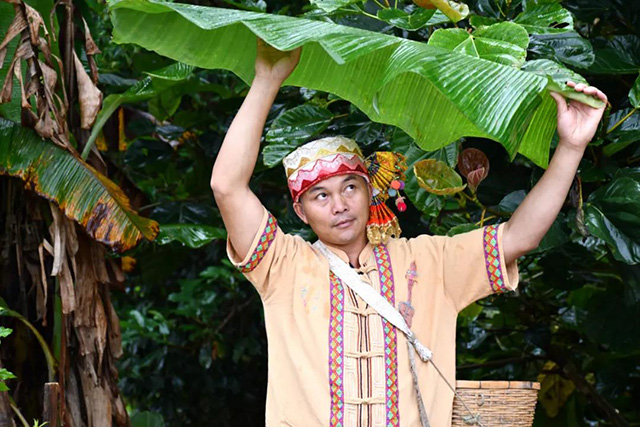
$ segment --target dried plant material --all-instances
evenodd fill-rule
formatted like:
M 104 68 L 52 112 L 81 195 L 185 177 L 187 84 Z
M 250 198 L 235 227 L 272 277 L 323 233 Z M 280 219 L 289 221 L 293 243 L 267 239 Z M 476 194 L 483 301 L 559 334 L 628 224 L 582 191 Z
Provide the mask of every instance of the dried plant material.
M 0 59 L 4 60 L 8 43 L 21 33 L 21 40 L 13 57 L 0 93 L 0 103 L 10 102 L 12 94 L 14 76 L 18 81 L 20 85 L 23 126 L 33 127 L 42 137 L 50 139 L 55 143 L 68 149 L 73 150 L 68 140 L 66 117 L 67 105 L 63 87 L 64 102 L 54 93 L 57 82 L 57 74 L 54 69 L 51 62 L 54 57 L 51 53 L 50 47 L 45 38 L 41 36 L 41 27 L 43 35 L 48 36 L 44 21 L 38 11 L 23 2 L 18 1 L 15 10 L 16 15 L 12 24 L 12 29 L 0 45 Z M 22 64 L 23 61 L 28 62 L 24 80 Z M 38 56 L 39 51 L 43 54 L 45 61 L 39 61 Z M 57 58 L 59 69 L 63 69 L 62 63 Z
M 91 35 L 90 30 L 87 23 L 83 17 L 84 28 L 85 40 L 85 49 L 87 55 L 93 55 L 101 53 L 97 45 L 94 41 Z
M 40 27 L 42 27 L 45 35 L 49 34 L 48 33 L 42 17 L 38 11 L 26 4 L 27 3 L 22 2 L 22 5 L 24 8 L 29 28 L 29 33 L 32 45 L 39 46 L 40 39 L 39 35 L 40 31 Z
M 8 69 L 0 96 L 0 103 L 10 102 L 12 98 L 13 82 L 14 75 L 17 78 L 21 85 L 23 98 L 22 101 L 23 109 L 25 105 L 30 106 L 26 100 L 25 94 L 22 81 L 22 75 L 20 65 L 20 61 L 30 59 L 33 55 L 33 50 L 27 39 L 23 38 L 22 42 L 16 47 L 16 51 Z
M 85 71 L 84 67 L 74 51 L 74 60 L 78 89 L 78 94 L 80 106 L 81 118 L 81 129 L 90 129 L 94 123 L 102 103 L 102 94 Z
M 103 292 L 104 306 L 107 316 L 109 324 L 108 333 L 108 338 L 109 352 L 112 357 L 116 359 L 120 358 L 123 354 L 122 345 L 120 324 L 115 310 L 113 307 L 110 296 L 109 286 L 103 286 Z
M 67 254 L 71 263 L 72 270 L 75 275 L 77 271 L 76 257 L 79 247 L 78 239 L 75 227 L 75 222 L 67 218 L 65 218 L 66 242 L 66 246 Z
M 27 22 L 23 15 L 19 13 L 17 13 L 14 18 L 14 19 L 8 28 L 4 38 L 0 44 L 0 68 L 2 68 L 7 51 L 7 47 L 10 42 L 28 26 Z
M 96 86 L 98 82 L 98 70 L 94 55 L 101 53 L 97 45 L 93 39 L 89 28 L 87 22 L 83 19 L 84 26 L 85 44 L 85 50 L 87 57 L 91 74 L 91 79 Z
M 40 279 L 42 290 L 43 295 L 43 299 L 45 303 L 42 310 L 43 320 L 43 326 L 46 326 L 47 311 L 48 291 L 48 285 L 46 272 L 44 258 L 44 250 L 42 242 L 38 247 L 39 262 L 40 268 Z
M 46 316 L 47 312 L 47 301 L 45 297 L 40 271 L 39 263 L 35 263 L 25 260 L 25 266 L 30 275 L 32 287 L 29 293 L 32 293 L 35 289 L 35 294 L 36 316 L 35 321 L 42 320 L 42 325 L 47 326 L 47 320 Z
M 81 378 L 82 389 L 84 393 L 84 399 L 86 407 L 90 407 L 92 411 L 87 411 L 88 426 L 99 427 L 111 427 L 112 423 L 112 397 L 108 382 L 102 380 L 97 376 L 93 358 L 85 357 L 83 361 L 85 363 L 80 363 L 79 375 Z
M 49 230 L 53 239 L 54 253 L 54 259 L 51 276 L 58 276 L 62 270 L 62 266 L 66 255 L 65 247 L 66 243 L 66 234 L 64 231 L 64 226 L 62 223 L 64 216 L 54 204 L 50 203 L 50 207 L 53 218 L 53 221 Z
M 67 315 L 75 311 L 77 306 L 76 301 L 76 294 L 72 276 L 69 267 L 67 258 L 65 257 L 61 272 L 58 276 L 60 287 L 60 292 L 62 311 L 65 315 Z

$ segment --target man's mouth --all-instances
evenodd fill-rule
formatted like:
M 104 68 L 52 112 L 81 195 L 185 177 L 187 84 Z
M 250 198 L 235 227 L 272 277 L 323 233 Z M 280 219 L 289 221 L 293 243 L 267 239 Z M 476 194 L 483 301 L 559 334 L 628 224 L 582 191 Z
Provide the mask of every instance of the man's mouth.
M 354 219 L 345 219 L 338 222 L 334 225 L 334 227 L 339 228 L 345 228 L 349 226 L 353 223 Z

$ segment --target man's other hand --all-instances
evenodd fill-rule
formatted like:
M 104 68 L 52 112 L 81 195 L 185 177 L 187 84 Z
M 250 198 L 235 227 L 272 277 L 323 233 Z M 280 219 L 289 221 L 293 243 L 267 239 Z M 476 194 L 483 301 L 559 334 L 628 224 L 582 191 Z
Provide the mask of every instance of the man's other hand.
M 291 51 L 280 51 L 266 43 L 262 39 L 258 38 L 257 43 L 257 54 L 255 64 L 255 78 L 275 82 L 281 85 L 293 71 L 298 63 L 301 52 L 301 46 Z
M 605 106 L 597 109 L 573 100 L 569 102 L 559 93 L 551 92 L 551 95 L 555 100 L 557 104 L 557 118 L 558 124 L 557 128 L 561 145 L 577 150 L 581 152 L 584 150 L 595 134 L 607 103 L 607 96 L 601 91 L 598 88 L 581 83 L 577 84 L 574 82 L 570 81 L 566 83 L 577 92 L 596 97 L 604 102 Z

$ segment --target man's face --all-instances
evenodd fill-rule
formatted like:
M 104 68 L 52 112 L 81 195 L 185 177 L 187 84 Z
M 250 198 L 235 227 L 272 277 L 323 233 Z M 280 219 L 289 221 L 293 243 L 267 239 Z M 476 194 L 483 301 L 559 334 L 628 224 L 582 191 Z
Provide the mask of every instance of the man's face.
M 353 174 L 349 175 L 339 175 L 322 180 L 303 194 L 298 202 L 294 203 L 294 209 L 298 215 L 305 223 L 309 224 L 320 240 L 335 246 L 346 246 L 356 243 L 366 243 L 366 225 L 369 218 L 370 193 L 368 183 L 359 175 Z

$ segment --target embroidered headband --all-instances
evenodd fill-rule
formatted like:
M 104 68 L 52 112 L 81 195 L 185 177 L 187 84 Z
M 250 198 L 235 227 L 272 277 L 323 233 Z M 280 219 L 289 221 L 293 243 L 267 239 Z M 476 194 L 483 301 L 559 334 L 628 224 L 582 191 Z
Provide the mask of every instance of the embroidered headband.
M 406 204 L 400 194 L 404 184 L 406 166 L 404 156 L 391 152 L 375 152 L 365 160 L 358 145 L 354 140 L 341 136 L 336 136 L 315 140 L 298 148 L 283 159 L 288 185 L 294 202 L 299 202 L 301 195 L 320 181 L 336 175 L 355 174 L 363 177 L 369 184 L 372 190 L 369 220 L 367 224 L 367 238 L 374 245 L 385 243 L 389 237 L 399 237 L 401 232 L 398 219 L 384 202 L 390 197 L 397 197 L 396 206 L 402 213 L 406 208 Z
M 306 144 L 298 148 L 283 159 L 289 187 L 293 200 L 297 203 L 304 192 L 319 182 L 333 176 L 347 174 L 354 174 L 362 176 L 369 182 L 369 177 L 361 150 L 355 141 L 341 136 L 337 136 L 319 139 Z

